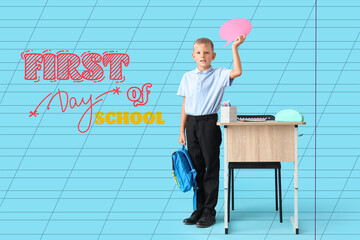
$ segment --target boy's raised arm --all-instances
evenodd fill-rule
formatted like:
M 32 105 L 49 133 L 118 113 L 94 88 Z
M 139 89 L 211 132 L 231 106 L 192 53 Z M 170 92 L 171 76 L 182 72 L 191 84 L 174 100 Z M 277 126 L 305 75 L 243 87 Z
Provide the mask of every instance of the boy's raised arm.
M 245 40 L 246 36 L 244 35 L 240 35 L 234 42 L 232 45 L 233 58 L 233 62 L 234 68 L 230 73 L 230 78 L 233 79 L 240 76 L 242 74 L 242 70 L 241 63 L 238 51 L 238 46 L 242 44 Z
M 183 145 L 186 145 L 186 143 L 185 130 L 186 126 L 187 114 L 185 112 L 185 107 L 186 97 L 184 97 L 184 100 L 182 106 L 181 117 L 180 134 L 179 139 L 179 143 Z

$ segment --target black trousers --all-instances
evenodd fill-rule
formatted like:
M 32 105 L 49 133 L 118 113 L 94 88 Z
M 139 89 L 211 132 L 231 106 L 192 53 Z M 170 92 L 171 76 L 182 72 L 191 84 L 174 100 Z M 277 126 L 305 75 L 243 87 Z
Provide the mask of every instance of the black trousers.
M 186 125 L 186 133 L 187 137 L 188 151 L 197 172 L 196 180 L 199 188 L 197 192 L 197 209 L 201 209 L 206 208 L 210 209 L 214 216 L 216 213 L 215 208 L 218 199 L 219 181 L 220 159 L 219 160 L 220 150 L 220 146 L 222 139 L 220 127 L 216 125 L 218 114 L 210 114 L 212 115 L 194 116 L 188 115 Z

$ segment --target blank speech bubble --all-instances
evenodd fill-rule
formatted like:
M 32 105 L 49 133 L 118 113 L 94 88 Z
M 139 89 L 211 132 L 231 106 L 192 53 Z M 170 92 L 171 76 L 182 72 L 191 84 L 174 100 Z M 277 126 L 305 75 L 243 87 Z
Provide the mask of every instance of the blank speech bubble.
M 220 28 L 219 34 L 222 39 L 227 40 L 227 42 L 224 47 L 225 47 L 239 36 L 243 34 L 246 36 L 250 33 L 252 26 L 249 20 L 238 18 L 237 19 L 233 19 L 228 21 L 223 24 Z

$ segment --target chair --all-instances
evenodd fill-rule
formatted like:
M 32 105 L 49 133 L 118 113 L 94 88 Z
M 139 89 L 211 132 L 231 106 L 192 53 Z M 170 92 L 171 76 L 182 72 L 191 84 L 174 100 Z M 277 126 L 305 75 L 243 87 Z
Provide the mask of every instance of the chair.
M 280 206 L 280 222 L 282 222 L 282 207 L 281 184 L 281 162 L 229 162 L 228 165 L 229 172 L 228 179 L 228 184 L 229 188 L 228 195 L 228 221 L 230 221 L 230 201 L 232 201 L 232 210 L 234 210 L 234 169 L 274 169 L 275 173 L 275 201 L 276 211 L 278 211 L 278 201 Z M 272 115 L 238 115 L 237 117 L 239 121 L 239 119 L 260 118 L 264 118 L 267 120 L 275 120 L 275 117 Z M 230 198 L 230 190 L 232 193 L 232 198 Z

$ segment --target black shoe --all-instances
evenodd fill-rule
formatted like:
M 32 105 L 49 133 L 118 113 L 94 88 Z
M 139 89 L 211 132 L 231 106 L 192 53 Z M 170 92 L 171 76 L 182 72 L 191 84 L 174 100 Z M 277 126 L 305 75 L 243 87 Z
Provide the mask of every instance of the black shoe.
M 206 228 L 211 226 L 215 224 L 216 222 L 215 216 L 213 215 L 209 209 L 205 209 L 200 219 L 196 222 L 196 226 L 202 228 Z
M 201 217 L 203 213 L 203 210 L 198 210 L 194 211 L 190 217 L 183 220 L 183 223 L 187 225 L 193 225 L 197 223 L 197 222 Z

